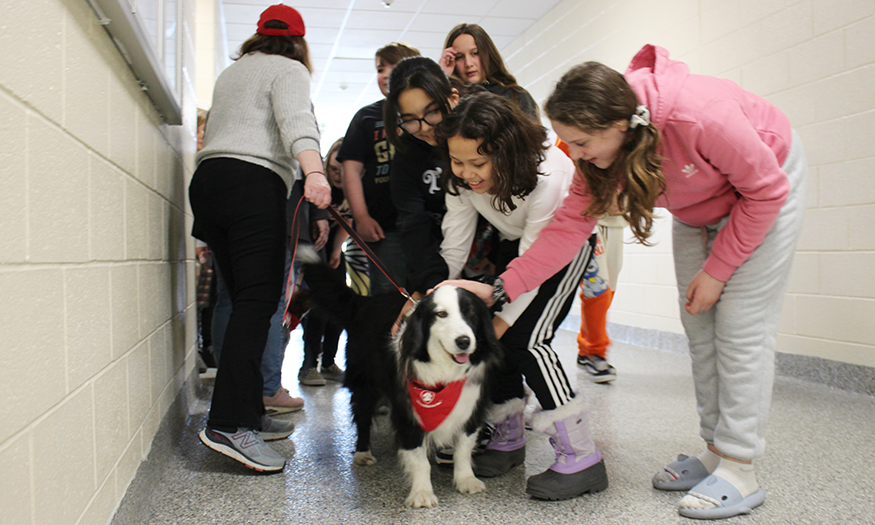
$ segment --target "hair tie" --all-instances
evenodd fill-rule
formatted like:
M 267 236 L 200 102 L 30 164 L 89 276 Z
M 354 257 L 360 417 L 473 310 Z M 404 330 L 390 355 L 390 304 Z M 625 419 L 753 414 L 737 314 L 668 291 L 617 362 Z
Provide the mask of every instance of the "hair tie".
M 646 126 L 650 124 L 650 112 L 646 105 L 637 106 L 635 114 L 631 116 L 629 128 L 633 129 L 640 125 Z

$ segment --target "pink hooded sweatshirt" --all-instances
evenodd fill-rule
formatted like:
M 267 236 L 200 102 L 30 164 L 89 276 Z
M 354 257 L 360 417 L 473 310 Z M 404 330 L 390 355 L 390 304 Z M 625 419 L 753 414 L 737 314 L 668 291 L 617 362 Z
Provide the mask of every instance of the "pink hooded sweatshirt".
M 792 140 L 792 131 L 788 118 L 769 102 L 744 90 L 729 80 L 690 74 L 686 64 L 668 59 L 668 50 L 647 44 L 633 59 L 624 76 L 637 94 L 639 103 L 649 108 L 652 122 L 662 133 L 662 171 L 666 181 L 666 191 L 656 202 L 656 207 L 664 207 L 685 224 L 699 226 L 715 224 L 728 215 L 729 220 L 716 237 L 703 268 L 707 274 L 726 282 L 761 243 L 777 217 L 790 191 L 787 176 L 781 167 L 788 154 Z M 591 202 L 583 179 L 579 174 L 574 179 L 569 195 L 557 211 L 552 223 L 541 231 L 537 240 L 525 254 L 512 261 L 501 277 L 510 300 L 538 286 L 569 263 L 591 235 L 597 220 L 580 215 Z

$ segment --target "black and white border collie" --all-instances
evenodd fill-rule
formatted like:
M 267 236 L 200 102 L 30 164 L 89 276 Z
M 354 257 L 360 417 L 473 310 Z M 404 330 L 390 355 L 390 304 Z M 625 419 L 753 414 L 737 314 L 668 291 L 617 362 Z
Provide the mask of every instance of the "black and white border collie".
M 454 446 L 454 484 L 460 493 L 473 494 L 483 491 L 486 487 L 473 473 L 471 456 L 489 407 L 488 394 L 489 382 L 501 360 L 502 352 L 494 332 L 491 315 L 484 303 L 471 293 L 455 287 L 445 286 L 438 289 L 420 301 L 392 345 L 397 357 L 399 384 L 402 388 L 393 404 L 392 419 L 399 445 L 399 456 L 412 483 L 411 492 L 404 503 L 414 507 L 431 507 L 437 503 L 431 484 L 428 453 L 436 447 Z
M 491 313 L 481 300 L 465 290 L 448 286 L 439 288 L 422 300 L 409 316 L 396 337 L 391 337 L 391 328 L 407 299 L 397 293 L 366 297 L 359 296 L 338 280 L 325 264 L 304 264 L 304 278 L 311 291 L 311 301 L 334 315 L 347 331 L 347 365 L 344 386 L 350 390 L 353 420 L 357 430 L 357 441 L 354 461 L 355 465 L 371 465 L 377 461 L 370 452 L 370 430 L 379 402 L 387 398 L 391 405 L 391 418 L 401 461 L 413 487 L 404 503 L 413 507 L 431 507 L 437 504 L 430 477 L 429 453 L 436 447 L 454 446 L 454 484 L 461 493 L 472 494 L 482 492 L 486 487 L 473 473 L 471 455 L 490 404 L 488 395 L 491 378 L 499 366 L 503 354 L 494 332 Z

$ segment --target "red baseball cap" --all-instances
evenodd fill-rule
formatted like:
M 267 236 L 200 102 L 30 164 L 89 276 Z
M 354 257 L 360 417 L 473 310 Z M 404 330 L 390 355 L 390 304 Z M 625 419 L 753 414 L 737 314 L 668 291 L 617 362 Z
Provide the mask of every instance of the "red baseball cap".
M 259 34 L 273 36 L 305 36 L 305 28 L 303 20 L 299 12 L 293 8 L 282 4 L 277 4 L 269 7 L 263 11 L 258 22 L 257 33 Z M 282 21 L 287 24 L 288 29 L 266 28 L 265 23 L 272 20 Z

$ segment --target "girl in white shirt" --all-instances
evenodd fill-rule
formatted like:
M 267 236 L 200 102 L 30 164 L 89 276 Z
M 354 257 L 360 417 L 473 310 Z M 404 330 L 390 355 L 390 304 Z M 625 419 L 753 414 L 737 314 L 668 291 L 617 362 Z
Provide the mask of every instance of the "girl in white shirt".
M 443 237 L 440 253 L 447 263 L 451 280 L 460 276 L 474 238 L 479 214 L 499 231 L 501 240 L 495 259 L 497 273 L 501 273 L 506 265 L 529 248 L 567 195 L 575 169 L 571 160 L 557 148 L 546 145 L 546 131 L 508 100 L 490 93 L 480 93 L 464 99 L 436 128 L 437 142 L 449 156 L 451 171 L 443 174 L 447 211 L 442 223 Z M 551 345 L 552 337 L 569 310 L 576 290 L 592 252 L 587 247 L 568 265 L 536 289 L 497 310 L 494 324 L 505 351 L 504 365 L 491 394 L 495 406 L 488 418 L 494 430 L 485 451 L 475 457 L 475 473 L 482 477 L 498 476 L 525 462 L 524 391 L 522 377 L 537 396 L 543 410 L 534 415 L 533 429 L 551 434 L 557 461 L 546 471 L 527 480 L 527 492 L 534 497 L 551 500 L 568 499 L 607 488 L 605 465 L 590 433 L 587 405 L 581 395 L 576 395 Z

